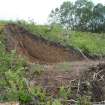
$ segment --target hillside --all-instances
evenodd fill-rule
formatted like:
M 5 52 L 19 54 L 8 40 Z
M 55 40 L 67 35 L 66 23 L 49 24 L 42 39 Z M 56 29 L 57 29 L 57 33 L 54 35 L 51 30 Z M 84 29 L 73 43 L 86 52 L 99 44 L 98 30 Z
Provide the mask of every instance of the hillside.
M 8 51 L 13 50 L 15 49 L 17 53 L 20 53 L 27 56 L 28 57 L 30 61 L 44 63 L 52 63 L 68 61 L 82 60 L 85 59 L 81 52 L 78 50 L 73 48 L 72 46 L 66 47 L 58 43 L 56 43 L 52 41 L 45 40 L 44 38 L 40 37 L 37 35 L 35 35 L 26 30 L 25 29 L 14 24 L 10 24 L 5 27 L 4 31 L 6 35 L 7 44 L 6 48 Z
M 78 49 L 84 53 L 84 54 L 88 56 L 93 57 L 105 55 L 105 33 L 98 33 L 84 32 L 72 31 L 68 30 L 68 31 L 62 28 L 61 26 L 57 25 L 47 26 L 49 25 L 37 25 L 33 23 L 29 23 L 24 21 L 20 21 L 19 23 L 17 22 L 18 25 L 23 27 L 32 33 L 38 36 L 40 36 L 50 41 L 57 42 L 63 45 L 64 46 L 72 46 L 77 49 Z
M 105 50 L 104 42 L 105 44 L 104 34 L 100 34 L 80 32 L 71 32 L 72 34 L 68 34 L 64 35 L 62 28 L 58 27 L 49 30 L 49 26 L 41 26 L 29 23 L 25 24 L 21 23 L 22 24 L 18 23 L 4 23 L 1 25 L 0 36 L 0 80 L 1 78 L 0 85 L 0 101 L 4 103 L 5 102 L 19 102 L 20 105 L 70 105 L 72 102 L 76 105 L 91 105 L 95 103 L 102 103 L 105 99 L 105 82 L 104 84 L 105 76 L 105 66 L 104 59 L 100 58 L 105 55 Z

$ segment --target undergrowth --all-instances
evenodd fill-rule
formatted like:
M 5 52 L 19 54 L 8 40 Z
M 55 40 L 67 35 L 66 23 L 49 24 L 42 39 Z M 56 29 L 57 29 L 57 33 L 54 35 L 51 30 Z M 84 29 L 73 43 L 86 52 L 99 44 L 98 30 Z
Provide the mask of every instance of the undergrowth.
M 16 52 L 17 51 L 13 50 L 10 52 L 6 52 L 5 49 L 5 42 L 6 41 L 2 40 L 0 42 L 0 102 L 17 101 L 19 101 L 21 105 L 27 105 L 31 104 L 36 105 L 40 105 L 40 103 L 45 103 L 46 98 L 46 94 L 42 88 L 38 86 L 33 87 L 29 85 L 29 82 L 27 78 L 26 79 L 26 75 L 27 63 L 25 61 L 21 56 L 17 55 L 16 56 Z M 0 38 L 3 39 L 2 35 L 0 35 Z M 41 68 L 36 67 L 39 69 Z M 37 73 L 39 74 L 38 70 Z M 37 102 L 36 104 L 34 103 Z

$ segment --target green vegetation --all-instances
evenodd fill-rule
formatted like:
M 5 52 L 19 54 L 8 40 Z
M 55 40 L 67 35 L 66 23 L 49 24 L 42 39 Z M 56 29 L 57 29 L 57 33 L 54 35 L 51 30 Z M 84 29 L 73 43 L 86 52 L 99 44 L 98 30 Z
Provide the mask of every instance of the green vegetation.
M 78 98 L 77 105 L 92 105 L 92 103 L 90 101 L 89 97 L 85 96 L 80 97 Z
M 60 101 L 60 100 L 57 99 L 53 101 L 55 102 L 52 103 L 52 105 L 62 105 Z
M 90 0 L 77 0 L 73 3 L 70 1 L 65 1 L 58 7 L 51 11 L 49 18 L 49 21 L 52 23 L 58 23 L 67 28 L 68 29 L 77 31 L 88 32 L 94 32 L 98 33 L 105 32 L 105 28 L 104 30 L 105 24 L 105 16 L 104 18 L 105 12 L 105 5 L 104 5 L 100 3 L 96 4 Z
M 68 99 L 69 96 L 70 98 L 71 93 L 71 89 L 69 88 L 65 89 L 64 85 L 63 87 L 62 85 L 59 90 L 59 97 L 66 100 Z
M 2 40 L 0 42 L 0 102 L 9 101 L 18 101 L 23 105 L 28 103 L 29 104 L 31 102 L 38 101 L 37 105 L 40 105 L 40 103 L 44 103 L 46 98 L 46 94 L 42 88 L 38 86 L 36 87 L 31 87 L 29 84 L 29 82 L 27 78 L 26 77 L 27 64 L 21 56 L 17 56 L 15 52 L 15 50 L 13 50 L 10 52 L 6 52 L 5 49 L 5 45 L 2 35 L 0 35 L 0 37 Z M 41 68 L 38 68 L 40 66 L 36 66 L 39 70 Z M 36 100 L 32 99 L 35 97 L 36 97 Z
M 105 55 L 105 43 L 104 45 L 105 41 L 105 36 L 104 38 L 105 34 L 95 34 L 83 32 L 75 32 L 74 35 L 71 36 L 70 41 L 74 47 L 77 47 L 81 49 L 84 53 L 88 53 L 92 55 Z

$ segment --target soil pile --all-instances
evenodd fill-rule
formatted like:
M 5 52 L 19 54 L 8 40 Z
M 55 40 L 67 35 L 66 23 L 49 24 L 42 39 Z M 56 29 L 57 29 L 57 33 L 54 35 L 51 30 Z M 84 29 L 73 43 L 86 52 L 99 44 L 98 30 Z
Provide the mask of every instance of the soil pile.
M 77 51 L 79 50 L 72 48 L 74 47 L 65 47 L 62 45 L 58 43 L 53 42 L 43 39 L 45 38 L 39 37 L 37 36 L 39 35 L 35 35 L 31 33 L 22 27 L 18 26 L 15 24 L 9 24 L 5 27 L 4 31 L 6 35 L 6 45 L 7 45 L 6 47 L 8 51 L 15 49 L 16 49 L 17 53 L 24 55 L 31 61 L 33 62 L 44 63 L 53 63 L 67 61 L 72 61 L 83 60 L 84 58 L 80 51 Z

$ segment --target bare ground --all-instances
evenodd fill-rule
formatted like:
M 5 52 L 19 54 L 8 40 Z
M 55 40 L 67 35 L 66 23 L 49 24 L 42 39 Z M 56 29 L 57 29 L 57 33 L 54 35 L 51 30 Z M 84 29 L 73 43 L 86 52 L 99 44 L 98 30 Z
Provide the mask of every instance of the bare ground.
M 48 91 L 48 93 L 50 93 L 52 95 L 56 96 L 58 91 L 61 86 L 65 86 L 66 87 L 70 86 L 71 82 L 72 81 L 73 81 L 80 78 L 81 74 L 90 67 L 98 65 L 99 63 L 103 63 L 105 61 L 92 61 L 88 60 L 90 61 L 81 61 L 61 63 L 49 65 L 44 65 L 44 71 L 40 74 L 42 75 L 36 76 L 35 75 L 31 77 L 31 82 L 29 82 L 33 85 L 39 85 L 44 86 L 42 87 Z

